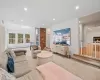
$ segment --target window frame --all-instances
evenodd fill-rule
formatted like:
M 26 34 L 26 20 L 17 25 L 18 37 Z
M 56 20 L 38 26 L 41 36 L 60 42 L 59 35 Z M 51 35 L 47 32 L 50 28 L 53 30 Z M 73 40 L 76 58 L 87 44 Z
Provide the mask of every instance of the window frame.
M 23 44 L 24 42 L 24 35 L 22 33 L 18 33 L 17 36 L 17 43 L 19 44 Z M 19 39 L 23 41 L 21 43 L 19 40 Z M 22 38 L 19 36 L 22 35 Z
M 9 33 L 9 40 L 9 44 L 15 44 L 16 36 L 16 34 L 14 33 Z M 12 37 L 10 39 L 10 34 L 12 34 Z M 11 39 L 12 41 L 11 43 L 10 41 Z
M 30 34 L 25 34 L 25 43 L 31 43 L 30 42 Z M 29 41 L 27 42 L 27 38 Z M 28 35 L 29 37 L 27 37 Z

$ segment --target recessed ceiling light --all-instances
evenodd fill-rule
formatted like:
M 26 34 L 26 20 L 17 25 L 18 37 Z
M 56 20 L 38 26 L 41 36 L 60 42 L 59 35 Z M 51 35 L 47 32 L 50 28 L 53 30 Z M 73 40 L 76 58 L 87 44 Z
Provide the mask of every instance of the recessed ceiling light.
M 43 23 L 42 25 L 44 25 Z
M 55 18 L 52 19 L 55 20 Z
M 25 11 L 27 11 L 27 8 L 24 8 Z
M 79 6 L 76 6 L 75 9 L 78 10 L 79 8 Z
M 23 20 L 20 21 L 23 22 Z

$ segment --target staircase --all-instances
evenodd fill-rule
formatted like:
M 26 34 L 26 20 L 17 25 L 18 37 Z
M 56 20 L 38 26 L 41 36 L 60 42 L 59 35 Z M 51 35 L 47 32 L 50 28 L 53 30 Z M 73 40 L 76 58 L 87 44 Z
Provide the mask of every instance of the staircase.
M 95 58 L 91 58 L 86 56 L 75 54 L 72 56 L 72 59 L 76 60 L 83 63 L 87 64 L 100 69 L 100 60 Z

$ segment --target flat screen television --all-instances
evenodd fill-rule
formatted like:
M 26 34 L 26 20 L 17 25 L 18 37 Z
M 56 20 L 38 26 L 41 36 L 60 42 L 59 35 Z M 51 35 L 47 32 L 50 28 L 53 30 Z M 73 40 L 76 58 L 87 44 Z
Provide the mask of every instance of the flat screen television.
M 56 44 L 61 44 L 64 45 L 62 44 L 69 45 L 70 47 L 71 43 L 71 39 L 70 41 L 71 37 L 71 32 L 70 28 L 66 28 L 66 29 L 57 30 L 53 32 L 53 43 Z

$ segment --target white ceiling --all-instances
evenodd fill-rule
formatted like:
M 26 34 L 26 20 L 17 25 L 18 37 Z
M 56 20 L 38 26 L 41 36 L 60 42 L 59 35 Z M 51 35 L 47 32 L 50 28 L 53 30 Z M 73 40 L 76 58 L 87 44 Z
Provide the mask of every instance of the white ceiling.
M 79 18 L 80 23 L 84 24 L 95 23 L 93 24 L 97 23 L 100 23 L 100 11 L 95 13 Z
M 9 22 L 13 21 L 13 23 L 26 25 L 28 26 L 32 26 L 36 27 L 39 26 L 43 26 L 42 24 L 44 24 L 44 26 L 51 26 L 51 25 L 62 22 L 63 21 L 75 18 L 78 18 L 100 10 L 100 0 L 0 0 L 0 20 L 4 20 L 5 22 Z M 75 6 L 77 6 L 78 5 L 80 7 L 79 10 L 75 10 Z M 24 7 L 27 7 L 28 9 L 28 11 L 26 12 L 24 11 Z M 54 18 L 57 20 L 53 21 L 53 19 Z M 23 22 L 20 21 L 23 20 Z

